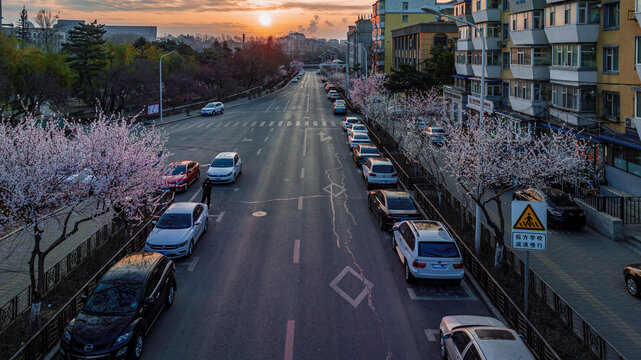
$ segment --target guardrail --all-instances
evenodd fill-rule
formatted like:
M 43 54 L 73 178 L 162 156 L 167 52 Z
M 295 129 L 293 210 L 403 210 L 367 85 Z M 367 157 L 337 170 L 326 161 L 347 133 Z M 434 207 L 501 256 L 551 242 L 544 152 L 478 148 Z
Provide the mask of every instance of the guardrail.
M 151 222 L 159 217 L 165 209 L 174 202 L 174 198 L 173 193 L 169 193 L 168 198 L 163 195 L 163 203 L 156 207 L 151 212 L 151 218 L 146 222 L 138 226 L 131 237 L 115 255 L 108 260 L 80 290 L 76 292 L 70 300 L 66 303 L 9 359 L 12 360 L 38 360 L 44 357 L 60 339 L 61 335 L 68 323 L 77 313 L 82 305 L 81 296 L 90 294 L 106 271 L 115 263 L 126 254 L 137 251 L 143 248 L 146 238 L 152 227 Z
M 618 218 L 622 220 L 624 224 L 637 224 L 641 223 L 641 197 L 604 196 L 594 196 L 578 194 L 574 196 L 597 210 Z

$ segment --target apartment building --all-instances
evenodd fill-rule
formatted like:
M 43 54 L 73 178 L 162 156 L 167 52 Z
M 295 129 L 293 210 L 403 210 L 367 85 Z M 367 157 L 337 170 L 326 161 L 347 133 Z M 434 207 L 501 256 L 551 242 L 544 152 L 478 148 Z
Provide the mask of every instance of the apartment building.
M 473 112 L 480 110 L 481 36 L 485 37 L 487 44 L 486 95 L 485 106 L 486 112 L 504 120 L 516 129 L 526 132 L 561 129 L 590 142 L 592 151 L 586 156 L 593 160 L 596 167 L 604 170 L 603 176 L 608 184 L 605 190 L 619 194 L 641 196 L 641 65 L 641 0 L 598 1 L 550 0 L 471 0 L 457 2 L 454 6 L 454 16 L 458 19 L 472 22 L 480 28 L 480 32 L 457 20 L 459 38 L 456 45 L 454 85 L 444 88 L 444 94 L 453 100 L 452 119 L 464 120 L 464 111 L 470 108 Z
M 365 66 L 371 64 L 371 59 L 369 56 L 372 43 L 372 23 L 370 18 L 365 16 L 359 16 L 354 26 L 348 26 L 347 39 L 348 43 L 346 44 L 349 58 L 349 65 L 354 66 L 359 65 L 363 73 L 367 70 Z
M 411 64 L 417 71 L 421 71 L 425 70 L 427 66 L 426 61 L 431 57 L 431 49 L 435 46 L 442 46 L 447 47 L 450 43 L 455 41 L 458 34 L 457 27 L 454 22 L 449 22 L 439 21 L 441 22 L 421 23 L 397 29 L 391 31 L 392 37 L 393 68 L 398 69 L 400 64 Z

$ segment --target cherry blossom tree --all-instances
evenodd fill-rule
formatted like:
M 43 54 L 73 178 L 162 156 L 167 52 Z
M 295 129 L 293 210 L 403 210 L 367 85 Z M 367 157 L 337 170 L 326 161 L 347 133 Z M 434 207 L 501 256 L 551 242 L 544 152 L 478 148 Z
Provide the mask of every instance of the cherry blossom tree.
M 162 155 L 167 135 L 157 129 L 133 125 L 132 119 L 105 116 L 100 114 L 97 119 L 88 125 L 77 125 L 65 119 L 47 122 L 45 118 L 28 115 L 15 127 L 0 122 L 0 222 L 0 229 L 24 226 L 33 232 L 33 244 L 29 264 L 32 299 L 32 324 L 36 322 L 45 287 L 45 258 L 54 250 L 77 232 L 81 224 L 89 221 L 106 222 L 108 217 L 103 215 L 123 211 L 130 220 L 141 220 L 143 204 L 155 203 L 161 197 L 154 194 L 161 182 L 165 157 Z M 55 239 L 43 239 L 43 224 L 53 219 L 59 226 L 60 234 Z
M 355 77 L 350 80 L 350 95 L 352 102 L 366 112 L 367 110 L 367 105 L 373 100 L 382 96 L 385 92 L 385 74 L 370 74 L 367 78 L 363 77 Z

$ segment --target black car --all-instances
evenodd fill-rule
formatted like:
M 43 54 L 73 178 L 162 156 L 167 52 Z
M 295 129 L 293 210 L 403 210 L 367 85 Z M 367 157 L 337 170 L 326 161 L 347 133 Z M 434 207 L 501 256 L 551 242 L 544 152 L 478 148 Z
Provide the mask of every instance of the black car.
M 513 200 L 531 201 L 542 202 L 546 202 L 548 207 L 547 214 L 547 222 L 549 226 L 558 227 L 564 227 L 581 228 L 586 225 L 586 218 L 583 209 L 575 203 L 571 196 L 560 190 L 551 188 L 535 189 L 532 188 L 524 190 L 516 191 L 513 194 Z
M 378 218 L 379 226 L 382 230 L 390 231 L 395 223 L 407 220 L 412 220 L 423 219 L 418 211 L 411 197 L 407 192 L 400 190 L 374 190 L 369 192 L 368 201 L 370 208 Z
M 367 159 L 375 157 L 382 157 L 376 146 L 372 145 L 357 145 L 353 150 L 353 158 L 355 162 L 357 167 L 361 167 L 362 165 Z
M 635 264 L 630 264 L 625 267 L 624 272 L 624 277 L 626 285 L 627 291 L 632 295 L 636 297 L 641 297 L 641 264 L 637 263 Z
M 110 268 L 100 281 L 76 318 L 72 320 L 63 333 L 60 349 L 60 357 L 67 360 L 86 359 L 141 359 L 143 342 L 145 336 L 162 310 L 169 307 L 173 304 L 176 290 L 175 265 L 169 258 L 157 253 L 143 252 L 128 255 Z

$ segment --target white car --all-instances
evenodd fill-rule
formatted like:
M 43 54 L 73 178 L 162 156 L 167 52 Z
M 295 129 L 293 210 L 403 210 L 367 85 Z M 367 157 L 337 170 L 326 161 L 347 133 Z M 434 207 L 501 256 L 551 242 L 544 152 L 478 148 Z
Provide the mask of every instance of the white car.
M 342 125 L 344 131 L 346 131 L 351 125 L 356 124 L 361 122 L 359 118 L 357 117 L 346 116 L 343 120 Z
M 392 163 L 388 158 L 370 158 L 365 161 L 362 166 L 362 174 L 367 183 L 367 188 L 368 190 L 374 187 L 391 187 L 396 188 L 398 183 L 397 173 Z
M 350 149 L 354 149 L 357 145 L 368 144 L 372 144 L 370 139 L 367 133 L 361 133 L 357 132 L 350 135 L 348 138 L 349 145 Z
M 336 104 L 339 105 L 346 106 L 346 101 L 343 99 L 338 99 L 334 101 L 335 106 Z
M 451 360 L 466 359 L 490 360 L 501 359 L 510 359 L 531 360 L 535 359 L 520 335 L 497 319 L 489 317 L 465 315 L 443 317 L 440 324 L 440 349 L 442 358 Z
M 242 162 L 239 156 L 236 152 L 224 152 L 217 155 L 213 160 L 207 172 L 207 179 L 216 183 L 235 183 L 237 177 L 242 171 Z
M 215 115 L 219 113 L 221 114 L 224 113 L 224 104 L 221 102 L 211 102 L 201 109 L 201 115 Z
M 337 94 L 339 93 L 335 90 L 331 90 L 329 92 L 328 90 L 327 98 L 329 99 L 333 99 L 331 98 L 335 95 L 333 94 Z
M 362 124 L 358 123 L 353 125 L 347 129 L 347 134 L 348 136 L 355 132 L 369 133 L 368 132 L 368 130 L 366 126 Z
M 435 144 L 443 144 L 445 140 L 445 138 L 447 134 L 442 128 L 434 127 L 428 127 L 424 130 L 426 135 L 430 138 L 431 142 Z
M 296 83 L 300 80 L 296 77 L 292 79 L 291 81 L 292 83 Z
M 194 246 L 197 242 L 208 229 L 208 210 L 207 205 L 193 202 L 178 202 L 171 205 L 158 220 L 153 222 L 155 226 L 147 238 L 145 245 L 145 250 L 160 253 L 170 258 L 189 256 L 193 253 Z
M 464 275 L 463 259 L 455 240 L 449 232 L 440 222 L 431 220 L 415 220 L 396 223 L 393 228 L 392 247 L 398 254 L 404 266 L 405 281 L 409 283 L 413 282 L 415 278 L 449 280 L 457 284 L 461 282 Z

